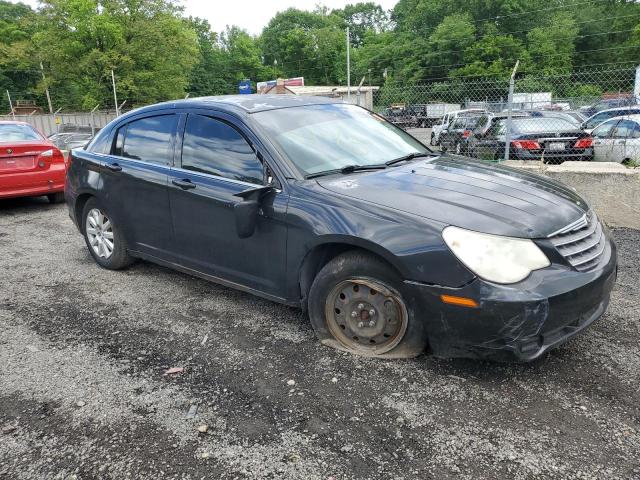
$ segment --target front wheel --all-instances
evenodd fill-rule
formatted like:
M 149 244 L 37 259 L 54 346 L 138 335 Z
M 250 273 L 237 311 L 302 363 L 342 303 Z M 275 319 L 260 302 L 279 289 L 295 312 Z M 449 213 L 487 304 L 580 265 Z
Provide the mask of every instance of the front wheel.
M 98 265 L 104 268 L 114 270 L 122 269 L 128 266 L 133 262 L 133 258 L 128 254 L 124 237 L 117 224 L 105 207 L 98 202 L 94 197 L 87 201 L 83 210 L 82 218 L 85 241 L 90 253 Z
M 340 255 L 332 260 L 320 270 L 313 282 L 309 296 L 309 313 L 312 324 L 317 335 L 323 344 L 359 355 L 389 358 L 408 358 L 416 356 L 423 352 L 427 344 L 426 331 L 423 323 L 413 317 L 405 302 L 402 292 L 402 280 L 393 268 L 378 258 L 366 252 L 351 251 Z

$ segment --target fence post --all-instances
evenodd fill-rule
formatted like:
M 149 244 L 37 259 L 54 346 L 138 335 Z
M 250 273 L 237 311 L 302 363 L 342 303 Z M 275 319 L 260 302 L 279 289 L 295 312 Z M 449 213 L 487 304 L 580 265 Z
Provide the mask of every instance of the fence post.
M 15 114 L 12 103 L 11 97 L 8 89 L 7 88 L 6 93 L 8 98 L 11 114 L 13 119 L 15 120 Z
M 515 83 L 515 77 L 517 69 L 519 65 L 519 59 L 515 65 L 510 78 L 509 84 L 508 103 L 507 120 L 505 128 L 505 142 L 504 159 L 505 161 L 509 159 L 510 145 L 512 116 L 513 104 L 513 99 Z
M 115 108 L 116 110 L 116 117 L 120 116 L 119 115 L 118 104 L 116 89 L 116 85 L 114 71 L 112 68 L 111 72 L 113 91 Z
M 350 102 L 351 96 L 351 92 L 350 69 L 350 30 L 347 25 L 346 32 L 346 56 L 347 78 L 347 97 Z

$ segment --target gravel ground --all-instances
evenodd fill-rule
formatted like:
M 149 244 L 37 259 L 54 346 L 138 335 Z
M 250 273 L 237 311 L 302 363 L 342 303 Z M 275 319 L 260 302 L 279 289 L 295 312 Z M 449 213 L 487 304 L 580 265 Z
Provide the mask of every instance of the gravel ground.
M 441 360 L 424 356 L 408 361 L 379 361 L 346 355 L 319 345 L 306 318 L 298 311 L 143 262 L 122 273 L 102 270 L 92 261 L 64 206 L 37 200 L 0 201 L 0 479 L 138 479 L 267 478 L 290 479 L 447 479 L 610 478 L 640 479 L 640 296 L 640 231 L 618 229 L 613 232 L 620 250 L 621 270 L 609 312 L 587 332 L 531 365 L 509 365 L 460 360 Z M 183 373 L 163 375 L 169 367 L 184 367 Z

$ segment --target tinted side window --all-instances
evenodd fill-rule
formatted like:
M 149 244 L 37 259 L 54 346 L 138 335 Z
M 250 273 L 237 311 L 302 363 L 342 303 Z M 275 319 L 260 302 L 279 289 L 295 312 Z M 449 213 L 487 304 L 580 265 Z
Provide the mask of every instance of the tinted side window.
M 613 137 L 618 139 L 633 138 L 633 133 L 637 126 L 636 122 L 629 120 L 621 120 L 618 124 L 613 134 Z
M 182 168 L 241 181 L 258 184 L 263 184 L 263 169 L 262 164 L 257 158 L 252 148 L 240 132 L 230 125 L 222 121 L 199 115 L 189 114 L 187 121 L 184 136 L 182 152 Z
M 121 156 L 161 165 L 166 165 L 171 163 L 173 155 L 173 144 L 172 140 L 176 130 L 178 119 L 177 115 L 164 115 L 160 116 L 150 117 L 134 121 L 127 125 Z

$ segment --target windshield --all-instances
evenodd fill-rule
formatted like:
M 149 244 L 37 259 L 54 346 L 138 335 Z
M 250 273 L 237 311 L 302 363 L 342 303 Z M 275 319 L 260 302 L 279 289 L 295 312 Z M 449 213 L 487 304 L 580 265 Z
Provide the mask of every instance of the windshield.
M 36 140 L 41 140 L 43 139 L 40 134 L 33 129 L 30 125 L 22 124 L 0 124 L 0 142 L 16 142 Z
M 593 116 L 585 122 L 584 127 L 588 129 L 592 129 L 601 123 L 609 119 L 614 117 L 627 115 L 640 113 L 640 109 L 626 109 L 622 110 L 613 110 L 599 113 Z
M 254 114 L 254 118 L 269 134 L 277 146 L 304 175 L 340 169 L 348 166 L 359 165 L 378 165 L 413 153 L 420 154 L 430 153 L 430 150 L 408 134 L 388 122 L 381 117 L 357 106 L 346 104 L 323 104 L 270 110 Z

